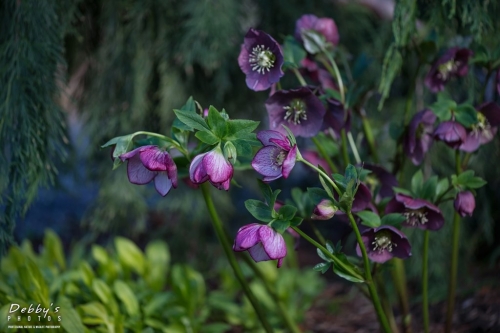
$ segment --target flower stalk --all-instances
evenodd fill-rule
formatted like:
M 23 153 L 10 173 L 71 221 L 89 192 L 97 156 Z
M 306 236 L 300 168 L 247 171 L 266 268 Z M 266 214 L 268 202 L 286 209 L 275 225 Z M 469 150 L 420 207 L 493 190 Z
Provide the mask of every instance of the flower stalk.
M 429 235 L 429 230 L 425 230 L 424 233 L 423 254 L 422 257 L 422 304 L 423 318 L 424 332 L 429 333 L 429 313 L 428 290 L 428 257 L 429 239 L 430 233 Z

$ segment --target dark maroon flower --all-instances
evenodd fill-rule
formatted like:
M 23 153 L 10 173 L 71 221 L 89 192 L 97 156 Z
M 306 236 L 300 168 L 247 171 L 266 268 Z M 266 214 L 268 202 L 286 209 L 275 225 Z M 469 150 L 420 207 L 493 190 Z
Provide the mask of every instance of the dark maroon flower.
M 269 115 L 269 120 L 271 129 L 276 130 L 282 133 L 287 133 L 282 125 L 286 125 L 292 132 L 295 136 L 310 137 L 315 136 L 319 131 L 323 122 L 323 118 L 325 113 L 325 109 L 321 101 L 312 92 L 308 87 L 302 87 L 298 89 L 286 90 L 278 91 L 266 100 L 265 106 Z
M 472 51 L 466 48 L 462 48 L 454 47 L 455 48 L 448 49 L 432 66 L 425 79 L 425 84 L 431 91 L 435 93 L 443 90 L 446 83 L 453 77 L 461 77 L 466 75 L 468 71 L 468 60 L 473 55 Z
M 456 211 L 461 217 L 465 217 L 466 215 L 471 216 L 472 216 L 474 210 L 476 205 L 475 202 L 475 198 L 473 194 L 469 191 L 463 191 L 458 193 L 454 201 L 454 207 Z
M 404 151 L 411 160 L 414 165 L 418 165 L 423 161 L 425 154 L 431 147 L 433 140 L 434 123 L 436 120 L 435 114 L 430 110 L 425 109 L 419 112 L 414 115 L 409 125 L 404 137 L 403 142 Z
M 440 123 L 434 132 L 434 138 L 437 140 L 442 141 L 452 148 L 457 149 L 465 142 L 467 135 L 465 128 L 459 123 L 455 121 L 446 121 L 441 123 Z
M 479 146 L 487 143 L 493 140 L 494 137 L 497 132 L 497 128 L 500 124 L 500 108 L 495 102 L 488 102 L 477 107 L 477 114 L 478 122 L 472 125 L 471 129 L 467 131 L 467 136 L 465 142 L 461 145 L 459 149 L 468 152 L 473 152 L 477 150 Z
M 365 181 L 369 186 L 373 188 L 378 189 L 375 200 L 376 202 L 380 202 L 383 198 L 390 197 L 394 196 L 393 187 L 398 187 L 398 182 L 395 176 L 382 167 L 377 165 L 368 164 L 364 164 L 363 167 L 364 169 L 372 171 L 367 177 Z
M 162 150 L 158 147 L 153 145 L 139 147 L 118 157 L 123 161 L 127 160 L 127 173 L 129 181 L 134 184 L 142 185 L 147 184 L 154 179 L 155 187 L 158 193 L 165 197 L 172 187 L 177 188 L 177 168 L 172 158 L 168 152 Z
M 265 146 L 257 152 L 252 161 L 252 166 L 256 171 L 264 176 L 263 181 L 268 182 L 283 177 L 287 179 L 295 164 L 296 160 L 297 146 L 295 145 L 292 147 L 287 137 L 279 132 L 271 130 L 267 130 L 258 132 L 257 139 Z
M 243 226 L 239 229 L 232 249 L 237 252 L 248 251 L 253 260 L 256 262 L 271 260 L 278 260 L 277 265 L 278 269 L 282 264 L 283 258 L 286 256 L 287 252 L 286 244 L 282 235 L 269 226 L 256 223 Z
M 246 83 L 249 88 L 255 91 L 260 91 L 268 89 L 274 83 L 278 82 L 284 74 L 282 70 L 283 60 L 283 54 L 279 44 L 270 36 L 263 31 L 257 30 L 251 28 L 245 36 L 238 59 L 239 66 L 246 76 Z
M 326 41 L 331 43 L 335 47 L 339 42 L 339 36 L 337 27 L 333 19 L 327 18 L 319 18 L 316 16 L 311 14 L 307 14 L 300 17 L 296 22 L 295 34 L 295 38 L 300 41 L 303 41 L 302 34 L 305 31 L 312 30 L 324 36 Z
M 399 230 L 394 227 L 386 225 L 384 225 L 377 228 L 370 228 L 362 233 L 361 237 L 367 251 L 368 257 L 372 262 L 383 263 L 395 257 L 402 259 L 407 258 L 411 256 L 411 246 L 406 236 Z M 362 256 L 359 244 L 357 244 L 356 249 L 358 256 Z
M 412 227 L 416 227 L 421 229 L 438 230 L 444 225 L 444 218 L 439 208 L 427 201 L 422 199 L 416 199 L 401 193 L 397 193 L 393 199 L 388 203 L 385 210 L 385 214 L 396 213 L 402 213 L 406 218 L 406 222 L 403 223 L 403 226 Z

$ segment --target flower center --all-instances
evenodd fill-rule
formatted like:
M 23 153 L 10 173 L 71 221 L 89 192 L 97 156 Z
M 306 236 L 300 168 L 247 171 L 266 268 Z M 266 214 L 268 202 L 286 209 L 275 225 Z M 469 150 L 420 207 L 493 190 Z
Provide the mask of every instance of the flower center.
M 478 121 L 477 123 L 472 125 L 472 130 L 477 133 L 482 133 L 484 134 L 488 133 L 491 137 L 492 135 L 491 131 L 491 126 L 486 117 L 480 112 L 478 112 L 477 115 Z
M 307 116 L 306 109 L 304 102 L 300 100 L 295 100 L 291 102 L 289 106 L 282 107 L 285 111 L 286 109 L 285 117 L 284 115 L 284 120 L 286 120 L 290 123 L 292 123 L 296 125 L 301 123 L 301 120 L 307 120 Z
M 265 74 L 265 71 L 269 72 L 274 65 L 276 57 L 269 49 L 268 46 L 266 49 L 264 45 L 258 45 L 253 48 L 251 53 L 249 57 L 249 61 L 252 67 L 252 70 L 257 72 L 261 74 Z
M 418 209 L 420 210 L 408 210 L 407 212 L 403 213 L 403 216 L 405 216 L 409 225 L 413 226 L 420 225 L 418 224 L 423 225 L 428 222 L 427 213 L 427 212 L 422 209 Z
M 278 154 L 274 154 L 276 150 L 273 151 L 273 154 L 271 154 L 271 164 L 273 169 L 276 170 L 281 167 L 283 163 L 286 158 L 286 154 L 285 151 L 278 148 L 275 148 L 279 150 L 280 150 Z
M 460 64 L 460 62 L 453 59 L 449 60 L 449 61 L 438 66 L 438 72 L 437 77 L 443 80 L 447 80 L 451 75 L 452 74 L 457 71 L 458 67 Z
M 375 234 L 375 239 L 372 243 L 373 247 L 373 251 L 377 251 L 380 253 L 386 250 L 390 252 L 392 252 L 393 248 L 394 245 L 396 248 L 397 244 L 391 242 L 391 235 L 386 232 L 382 231 Z

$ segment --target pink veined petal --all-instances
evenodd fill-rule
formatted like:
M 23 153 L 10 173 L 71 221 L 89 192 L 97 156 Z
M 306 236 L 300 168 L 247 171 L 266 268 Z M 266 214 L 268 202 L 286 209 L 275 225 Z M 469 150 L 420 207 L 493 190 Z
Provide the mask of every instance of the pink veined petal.
M 295 164 L 296 160 L 297 146 L 295 145 L 288 153 L 288 154 L 283 163 L 283 176 L 284 178 L 288 178 Z
M 267 146 L 271 144 L 271 139 L 283 140 L 286 141 L 287 139 L 285 135 L 277 131 L 271 130 L 264 130 L 257 133 L 257 139 L 265 146 Z
M 368 256 L 371 261 L 379 263 L 383 263 L 393 258 L 394 256 L 394 254 L 393 253 L 388 251 L 389 250 L 383 250 L 381 251 L 372 251 L 368 253 Z
M 240 228 L 237 233 L 233 247 L 233 251 L 244 251 L 256 245 L 260 240 L 258 235 L 258 231 L 263 225 L 256 223 L 251 223 L 253 224 L 246 225 Z
M 291 146 L 288 140 L 288 139 L 283 140 L 279 139 L 275 139 L 271 138 L 270 141 L 272 143 L 276 145 L 284 150 L 289 151 L 291 148 Z
M 170 155 L 168 155 L 166 156 L 167 168 L 167 174 L 168 178 L 171 180 L 173 188 L 177 188 L 178 181 L 177 172 L 177 167 L 175 163 Z
M 137 154 L 128 160 L 127 169 L 127 174 L 130 182 L 134 184 L 143 185 L 148 183 L 155 177 L 156 173 L 145 168 L 141 161 L 139 156 Z
M 259 229 L 259 236 L 262 243 L 265 251 L 271 259 L 277 259 L 285 257 L 287 253 L 286 245 L 283 236 L 272 228 L 264 225 Z
M 254 246 L 248 249 L 248 251 L 253 260 L 256 262 L 271 260 L 273 259 L 268 256 L 268 255 L 264 249 L 262 243 L 259 243 Z
M 275 176 L 267 176 L 263 177 L 263 179 L 262 180 L 267 183 L 277 179 L 283 176 L 282 175 L 281 172 L 279 175 Z
M 123 154 L 118 157 L 123 161 L 124 161 L 133 157 L 137 154 L 145 150 L 153 148 L 158 146 L 150 145 L 145 146 L 139 147 L 129 152 Z
M 254 169 L 259 173 L 267 177 L 275 177 L 280 178 L 281 174 L 282 167 L 276 164 L 276 158 L 282 150 L 277 147 L 271 146 L 267 146 L 260 149 L 256 154 L 253 159 L 251 164 Z
M 163 151 L 156 147 L 152 148 L 143 150 L 140 154 L 141 161 L 145 167 L 152 171 L 167 171 L 167 159 L 168 153 Z
M 204 157 L 206 154 L 205 152 L 204 154 L 200 154 L 194 157 L 190 165 L 189 171 L 190 179 L 193 183 L 198 184 L 202 183 L 208 180 L 208 175 L 205 170 L 202 162 Z
M 155 186 L 156 189 L 159 194 L 163 196 L 166 196 L 172 187 L 172 181 L 170 180 L 165 172 L 159 172 L 155 178 L 154 180 Z
M 212 183 L 223 183 L 232 177 L 233 173 L 233 168 L 231 164 L 226 160 L 222 153 L 215 151 L 211 151 L 204 156 L 202 163 L 204 168 L 209 176 Z

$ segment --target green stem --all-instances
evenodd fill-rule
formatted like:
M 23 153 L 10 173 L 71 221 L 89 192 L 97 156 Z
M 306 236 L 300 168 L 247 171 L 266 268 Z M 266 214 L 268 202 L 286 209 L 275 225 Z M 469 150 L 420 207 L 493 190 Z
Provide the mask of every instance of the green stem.
M 338 82 L 341 99 L 342 104 L 345 105 L 345 92 L 343 83 L 341 75 L 337 65 L 330 53 L 326 51 L 323 51 L 323 53 L 327 58 L 330 63 L 327 62 L 323 60 L 321 61 L 323 64 L 327 69 L 332 76 L 336 78 L 337 82 Z
M 445 328 L 445 333 L 450 333 L 452 328 L 452 323 L 455 304 L 456 285 L 457 281 L 458 257 L 459 248 L 460 228 L 460 215 L 455 211 L 454 216 L 452 230 L 452 245 L 451 264 L 449 281 L 448 288 L 447 310 Z M 460 151 L 456 150 L 455 155 L 455 163 L 457 177 L 461 172 L 461 168 Z
M 294 230 L 300 235 L 307 241 L 323 252 L 327 257 L 331 258 L 334 264 L 340 267 L 351 275 L 360 280 L 364 280 L 363 276 L 362 276 L 357 272 L 352 269 L 347 265 L 331 253 L 323 246 L 310 237 L 297 227 L 290 227 Z
M 211 196 L 210 195 L 210 186 L 208 182 L 201 184 L 201 188 L 205 202 L 215 230 L 217 237 L 223 248 L 226 256 L 232 268 L 234 273 L 242 288 L 245 294 L 251 303 L 263 327 L 267 333 L 272 333 L 273 329 L 272 328 L 267 320 L 265 313 L 248 285 L 238 264 L 236 258 L 229 242 L 226 236 L 220 219 L 217 213 Z
M 133 137 L 137 135 L 145 135 L 158 138 L 165 141 L 170 143 L 171 144 L 184 155 L 187 157 L 189 156 L 189 152 L 179 145 L 179 143 L 169 137 L 156 133 L 144 131 L 139 131 L 134 133 L 133 132 L 132 137 Z
M 303 86 L 307 86 L 307 84 L 305 80 L 298 70 L 297 68 L 292 68 L 292 70 L 300 83 Z
M 327 163 L 333 173 L 337 173 L 339 171 L 338 170 L 333 162 L 326 152 L 323 147 L 320 143 L 316 137 L 312 137 L 312 140 L 318 150 L 318 151 L 321 156 Z
M 317 238 L 321 243 L 322 245 L 326 244 L 326 240 L 325 239 L 319 231 L 311 219 L 307 219 L 313 231 Z
M 347 137 L 357 164 L 361 163 L 361 159 L 354 141 L 351 130 L 348 132 L 347 133 Z
M 298 327 L 296 323 L 292 319 L 289 314 L 283 302 L 278 295 L 275 290 L 270 284 L 266 277 L 251 258 L 247 255 L 242 256 L 249 267 L 250 267 L 263 283 L 266 290 L 271 296 L 274 300 L 278 307 L 278 310 L 284 322 L 288 329 L 287 331 L 294 333 L 301 333 L 301 331 Z
M 302 157 L 301 155 L 297 154 L 296 160 L 299 162 L 301 162 L 307 165 L 313 169 L 321 175 L 325 179 L 329 182 L 337 193 L 338 193 L 340 197 L 342 194 L 340 190 L 333 180 L 324 172 L 320 169 L 309 162 Z
M 381 326 L 385 333 L 391 333 L 391 329 L 388 321 L 386 316 L 384 312 L 379 298 L 377 292 L 371 273 L 369 260 L 365 246 L 355 220 L 351 212 L 348 210 L 347 215 L 350 221 L 352 227 L 355 233 L 358 244 L 361 250 L 364 265 L 365 277 L 365 281 L 369 289 L 370 295 Z
M 391 304 L 388 297 L 384 282 L 381 280 L 381 276 L 377 276 L 379 277 L 374 277 L 375 280 L 382 299 L 382 306 L 387 317 L 392 331 L 394 333 L 398 333 L 399 331 L 394 315 Z
M 341 147 L 343 159 L 346 166 L 351 163 L 350 162 L 347 147 L 347 141 L 346 132 L 344 128 L 341 131 Z
M 379 163 L 379 160 L 377 151 L 375 146 L 375 142 L 369 121 L 367 117 L 363 115 L 361 116 L 362 122 L 363 130 L 369 146 L 370 152 L 375 163 Z
M 424 332 L 429 333 L 429 313 L 428 290 L 428 261 L 429 239 L 429 234 L 430 236 L 429 230 L 424 230 L 424 239 L 422 261 L 422 306 L 423 316 Z
M 399 299 L 402 312 L 402 321 L 403 331 L 406 333 L 412 333 L 411 324 L 411 316 L 410 311 L 408 294 L 406 286 L 407 281 L 405 272 L 404 261 L 398 258 L 393 258 L 393 264 L 392 277 Z

